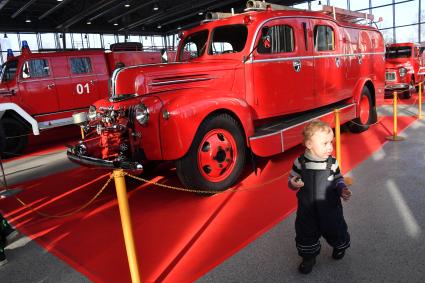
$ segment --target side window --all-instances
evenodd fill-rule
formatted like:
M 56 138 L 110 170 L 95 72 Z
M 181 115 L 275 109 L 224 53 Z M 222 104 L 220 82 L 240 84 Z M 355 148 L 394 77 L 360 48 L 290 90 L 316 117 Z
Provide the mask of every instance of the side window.
M 258 53 L 264 54 L 271 53 L 277 53 L 290 52 L 294 51 L 294 45 L 295 47 L 294 39 L 294 35 L 293 28 L 288 25 L 280 25 L 276 26 L 273 26 L 269 28 L 267 35 L 267 44 L 260 44 L 258 48 Z
M 82 74 L 91 73 L 92 71 L 92 67 L 90 58 L 86 57 L 83 57 L 79 58 L 70 58 L 71 72 L 73 74 Z
M 217 55 L 229 53 L 237 53 L 243 50 L 246 44 L 247 37 L 248 33 L 248 29 L 245 25 L 241 25 L 231 25 L 218 27 L 213 30 L 211 44 L 208 53 L 210 55 Z
M 182 49 L 179 57 L 181 62 L 182 61 L 186 61 L 202 56 L 206 49 L 206 47 L 208 36 L 208 30 L 203 30 L 192 34 L 188 35 L 184 40 Z
M 49 76 L 50 71 L 49 68 L 48 61 L 45 59 L 35 59 L 33 60 L 25 61 L 22 68 L 22 76 L 24 79 L 31 78 L 40 78 Z
M 331 26 L 319 25 L 314 27 L 314 39 L 315 49 L 318 51 L 324 51 L 333 50 L 335 49 L 334 32 Z

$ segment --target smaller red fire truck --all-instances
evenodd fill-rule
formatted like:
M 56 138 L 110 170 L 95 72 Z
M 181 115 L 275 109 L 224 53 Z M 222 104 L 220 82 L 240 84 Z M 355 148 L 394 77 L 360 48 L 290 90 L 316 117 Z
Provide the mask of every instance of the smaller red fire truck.
M 423 51 L 424 47 L 414 43 L 397 43 L 386 46 L 386 77 L 385 96 L 388 97 L 392 96 L 394 91 L 399 92 L 405 98 L 410 98 L 412 94 L 417 88 L 417 84 L 424 81 L 425 68 L 424 55 Z
M 23 41 L 22 55 L 14 57 L 9 50 L 7 61 L 1 66 L 0 87 L 0 126 L 2 134 L 0 138 L 5 155 L 13 155 L 22 151 L 26 146 L 29 132 L 38 135 L 41 130 L 73 124 L 72 113 L 88 109 L 89 105 L 101 98 L 107 96 L 108 90 L 108 80 L 115 69 L 132 65 L 155 63 L 171 60 L 172 52 L 164 55 L 160 50 L 148 51 L 142 50 L 142 44 L 132 42 L 113 44 L 108 51 L 100 50 L 80 50 L 32 53 L 29 49 L 27 43 Z
M 98 100 L 89 108 L 89 112 L 76 115 L 78 121 L 86 121 L 84 139 L 68 150 L 68 158 L 82 164 L 134 170 L 141 169 L 153 161 L 175 160 L 177 174 L 184 187 L 221 191 L 235 184 L 243 171 L 245 162 L 253 155 L 267 157 L 281 153 L 300 143 L 304 126 L 314 119 L 320 119 L 334 125 L 334 110 L 339 109 L 341 122 L 346 123 L 353 132 L 365 131 L 376 119 L 376 97 L 384 95 L 385 52 L 382 34 L 376 28 L 358 23 L 359 18 L 373 20 L 372 16 L 323 5 L 323 11 L 315 12 L 271 5 L 261 1 L 247 1 L 247 11 L 237 15 L 219 13 L 215 20 L 206 21 L 182 34 L 175 62 L 164 65 L 139 66 L 123 68 L 112 75 L 109 99 Z

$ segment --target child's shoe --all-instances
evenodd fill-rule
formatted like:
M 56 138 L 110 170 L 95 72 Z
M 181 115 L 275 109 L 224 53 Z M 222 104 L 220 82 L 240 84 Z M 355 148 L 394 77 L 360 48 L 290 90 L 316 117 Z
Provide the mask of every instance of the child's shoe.
M 314 266 L 316 262 L 315 257 L 313 257 L 308 259 L 304 258 L 303 257 L 303 261 L 300 264 L 298 269 L 300 273 L 304 274 L 308 274 L 312 271 L 313 267 Z
M 5 250 L 0 248 L 0 267 L 1 267 L 7 263 L 8 262 L 5 255 L 4 251 Z
M 342 259 L 345 255 L 345 250 L 343 250 L 333 249 L 332 257 L 337 260 L 338 260 Z

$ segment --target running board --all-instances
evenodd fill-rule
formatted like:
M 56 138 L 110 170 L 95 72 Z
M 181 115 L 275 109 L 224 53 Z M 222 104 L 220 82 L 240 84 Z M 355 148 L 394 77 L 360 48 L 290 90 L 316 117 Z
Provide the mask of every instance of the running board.
M 340 118 L 341 124 L 345 123 L 357 117 L 355 104 L 337 104 L 322 108 L 287 118 L 287 117 L 269 124 L 263 125 L 257 128 L 255 134 L 249 138 L 250 147 L 253 153 L 259 156 L 266 157 L 281 153 L 301 143 L 302 139 L 302 132 L 306 124 L 315 119 L 319 119 L 330 124 L 333 128 L 335 125 L 335 116 L 334 111 L 339 108 L 340 112 Z

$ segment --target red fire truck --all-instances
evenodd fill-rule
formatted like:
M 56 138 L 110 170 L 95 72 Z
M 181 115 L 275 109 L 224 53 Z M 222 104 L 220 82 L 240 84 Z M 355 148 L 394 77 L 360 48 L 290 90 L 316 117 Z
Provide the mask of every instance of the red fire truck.
M 178 177 L 185 187 L 220 191 L 233 185 L 238 179 L 250 154 L 266 157 L 281 153 L 300 143 L 302 128 L 313 119 L 321 119 L 333 124 L 335 109 L 339 109 L 342 123 L 350 122 L 348 126 L 355 132 L 365 131 L 376 118 L 375 100 L 377 96 L 383 96 L 385 69 L 384 45 L 382 35 L 374 27 L 354 23 L 359 18 L 372 18 L 372 16 L 325 6 L 321 12 L 288 9 L 268 5 L 258 1 L 248 1 L 246 12 L 235 15 L 220 15 L 226 18 L 204 22 L 190 30 L 183 32 L 178 50 L 177 62 L 165 65 L 157 65 L 122 68 L 111 77 L 111 91 L 109 99 L 99 100 L 91 106 L 87 115 L 86 138 L 68 150 L 68 158 L 81 164 L 134 170 L 141 169 L 150 161 L 175 160 Z
M 27 144 L 27 133 L 38 135 L 40 130 L 72 124 L 72 113 L 87 110 L 90 104 L 101 98 L 106 97 L 108 92 L 108 80 L 115 68 L 124 66 L 162 62 L 161 51 L 144 52 L 140 43 L 128 43 L 111 44 L 111 51 L 95 50 L 84 50 L 32 53 L 24 42 L 21 55 L 15 57 L 11 54 L 1 68 L 0 87 L 0 126 L 4 134 L 0 136 L 4 152 L 9 155 L 19 153 Z
M 398 91 L 405 98 L 410 98 L 413 92 L 415 91 L 417 83 L 424 81 L 425 67 L 424 56 L 425 56 L 423 52 L 424 48 L 418 44 L 412 43 L 399 43 L 388 45 L 386 49 L 386 77 L 385 96 L 389 97 L 393 95 L 393 91 Z

